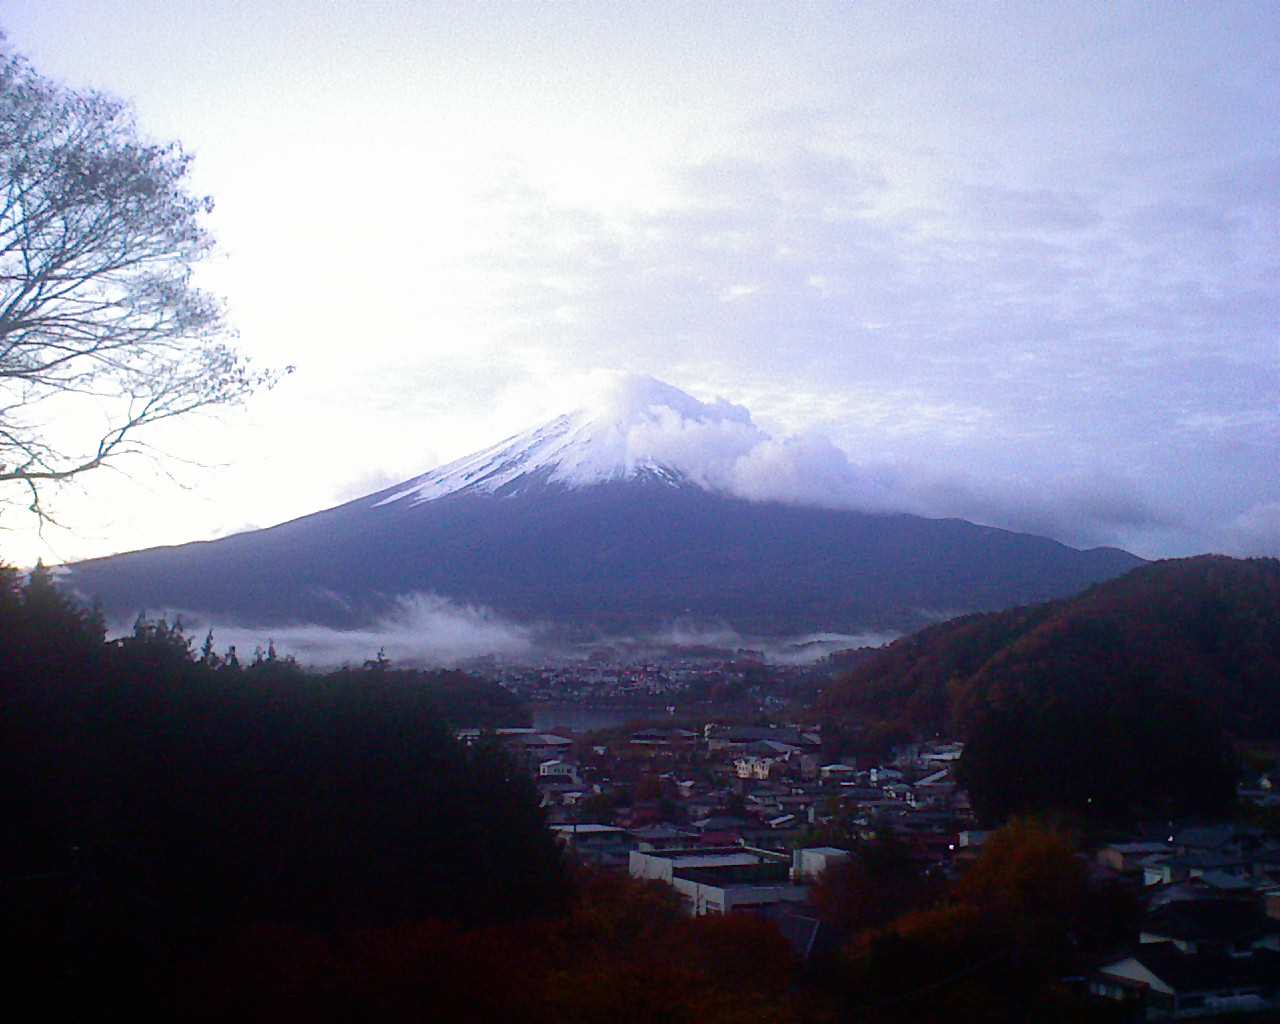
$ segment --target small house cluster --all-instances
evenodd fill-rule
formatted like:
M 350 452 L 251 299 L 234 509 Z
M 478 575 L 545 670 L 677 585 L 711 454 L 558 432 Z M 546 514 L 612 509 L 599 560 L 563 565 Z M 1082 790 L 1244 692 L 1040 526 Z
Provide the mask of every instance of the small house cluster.
M 866 763 L 866 758 L 824 756 L 821 730 L 805 725 L 746 725 L 710 723 L 698 729 L 666 725 L 616 731 L 587 738 L 526 728 L 498 729 L 496 735 L 534 779 L 549 824 L 572 857 L 589 864 L 668 882 L 680 892 L 690 912 L 698 915 L 806 902 L 810 884 L 825 867 L 849 854 L 838 846 L 889 831 L 902 841 L 916 859 L 941 870 L 972 853 L 980 839 L 966 799 L 951 776 L 961 745 L 944 743 L 904 748 L 885 764 Z M 469 730 L 462 737 L 474 740 L 479 731 Z
M 1098 966 L 1088 985 L 1095 995 L 1128 1004 L 1141 1020 L 1173 1020 L 1280 1009 L 1280 838 L 1255 828 L 1224 825 L 1181 829 L 1164 836 L 1139 837 L 1105 846 L 1096 852 L 1098 870 L 1139 888 L 1145 905 L 1140 931 L 1131 947 Z
M 977 857 L 986 838 L 953 774 L 963 745 L 946 741 L 898 747 L 886 758 L 833 754 L 818 727 L 804 724 L 752 725 L 709 723 L 698 729 L 666 724 L 583 735 L 526 728 L 496 729 L 496 736 L 531 776 L 550 826 L 572 859 L 672 886 L 692 916 L 749 912 L 771 918 L 804 959 L 830 939 L 811 904 L 813 885 L 826 869 L 850 857 L 857 844 L 890 834 L 923 871 L 954 877 Z M 1094 881 L 1129 886 L 1143 903 L 1142 926 L 1130 945 L 1098 962 L 1083 983 L 1094 997 L 1122 1003 L 1135 1020 L 1185 1019 L 1280 1009 L 1280 836 L 1259 829 L 1220 824 L 1136 834 L 1089 853 Z M 1273 792 L 1259 781 L 1244 798 L 1266 808 Z

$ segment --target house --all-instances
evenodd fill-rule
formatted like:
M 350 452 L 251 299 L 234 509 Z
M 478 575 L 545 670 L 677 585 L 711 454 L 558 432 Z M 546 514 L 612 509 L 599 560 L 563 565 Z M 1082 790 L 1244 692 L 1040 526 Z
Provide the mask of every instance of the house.
M 627 830 L 616 826 L 594 823 L 552 825 L 551 832 L 573 857 L 585 863 L 606 867 L 619 867 L 627 864 L 627 857 L 637 844 Z
M 561 758 L 552 758 L 540 762 L 538 773 L 541 779 L 554 779 L 576 783 L 581 783 L 578 766 Z
M 1268 918 L 1254 901 L 1217 898 L 1169 902 L 1148 914 L 1140 929 L 1140 944 L 1172 943 L 1180 952 L 1193 955 L 1211 954 L 1235 957 L 1247 956 L 1258 948 L 1280 953 L 1280 924 Z
M 1088 985 L 1094 995 L 1132 1004 L 1146 1021 L 1173 1020 L 1280 1009 L 1280 954 L 1261 949 L 1245 956 L 1187 954 L 1178 949 L 1172 942 L 1141 945 L 1132 954 L 1097 968 Z
M 1257 850 L 1265 846 L 1268 840 L 1261 829 L 1226 824 L 1218 825 L 1182 829 L 1170 837 L 1171 843 L 1178 855 L 1207 854 L 1230 857 Z
M 735 775 L 740 779 L 751 779 L 767 781 L 770 776 L 770 772 L 777 760 L 772 757 L 753 755 L 744 755 L 734 760 Z
M 740 817 L 727 815 L 712 815 L 691 822 L 691 828 L 698 833 L 704 835 L 720 832 L 736 832 L 748 827 L 750 823 L 745 819 Z
M 898 782 L 896 783 L 891 783 L 882 787 L 882 795 L 885 800 L 909 802 L 913 802 L 913 789 L 909 784 Z
M 1157 855 L 1144 862 L 1143 877 L 1145 885 L 1171 884 L 1212 874 L 1233 876 L 1238 879 L 1249 877 L 1252 858 L 1248 855 L 1240 852 L 1233 846 L 1223 846 L 1216 850 L 1194 849 L 1179 855 Z
M 1165 842 L 1130 842 L 1128 843 L 1113 843 L 1099 849 L 1096 856 L 1099 864 L 1121 874 L 1141 874 L 1143 867 L 1143 860 L 1154 855 L 1165 855 L 1171 851 Z
M 884 798 L 883 793 L 878 787 L 859 786 L 851 782 L 841 782 L 839 798 L 842 803 L 850 803 L 858 805 L 883 802 Z
M 1236 879 L 1226 876 L 1217 877 L 1209 875 L 1170 885 L 1155 888 L 1147 898 L 1148 908 L 1153 911 L 1169 904 L 1177 902 L 1200 901 L 1237 897 L 1248 898 L 1254 890 L 1248 881 Z
M 697 740 L 699 733 L 677 728 L 655 729 L 642 730 L 632 733 L 629 740 L 631 745 L 645 747 L 657 747 L 690 746 Z
M 1100 966 L 1090 980 L 1090 989 L 1095 995 L 1132 1004 L 1145 1020 L 1181 1019 L 1280 1009 L 1280 923 L 1269 919 L 1254 900 L 1217 898 L 1164 900 L 1146 918 L 1141 927 L 1138 946 L 1127 955 Z
M 724 804 L 726 798 L 716 793 L 708 793 L 703 795 L 690 798 L 685 805 L 684 810 L 689 819 L 695 821 L 709 817 L 714 814 L 716 810 Z
M 723 725 L 710 723 L 705 726 L 704 735 L 708 751 L 712 753 L 729 750 L 738 751 L 752 744 L 764 741 L 773 741 L 799 749 L 807 743 L 803 735 L 798 729 L 781 727 L 760 727 L 733 725 Z
M 779 800 L 780 795 L 777 790 L 762 785 L 746 795 L 745 800 L 749 813 L 755 816 L 772 816 L 784 812 Z
M 630 830 L 639 851 L 646 852 L 661 849 L 670 849 L 689 848 L 697 845 L 699 837 L 696 833 L 661 823 Z
M 507 751 L 528 766 L 540 765 L 544 761 L 560 756 L 573 746 L 573 740 L 556 734 L 542 732 L 532 729 L 496 729 L 495 734 Z
M 563 806 L 574 806 L 583 799 L 590 791 L 581 785 L 571 782 L 548 781 L 539 783 L 538 788 L 540 795 L 540 806 L 544 807 Z
M 572 747 L 574 740 L 557 734 L 531 731 L 527 732 L 523 730 L 511 737 L 516 749 L 523 748 L 531 754 L 544 752 L 551 753 L 560 752 Z
M 926 766 L 951 765 L 959 761 L 962 756 L 964 744 L 958 741 L 953 742 L 933 744 L 929 748 L 921 750 L 919 757 L 919 761 Z
M 748 752 L 761 754 L 788 761 L 793 755 L 801 754 L 802 749 L 799 743 L 790 743 L 772 739 L 765 739 L 749 745 Z

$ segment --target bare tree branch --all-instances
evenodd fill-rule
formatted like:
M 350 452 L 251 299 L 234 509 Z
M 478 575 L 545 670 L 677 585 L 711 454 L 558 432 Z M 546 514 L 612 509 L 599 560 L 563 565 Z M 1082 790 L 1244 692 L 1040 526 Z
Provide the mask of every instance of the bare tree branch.
M 137 450 L 136 433 L 156 423 L 211 407 L 233 404 L 275 380 L 275 375 L 253 370 L 233 347 L 220 302 L 191 285 L 192 270 L 213 248 L 201 219 L 212 207 L 211 200 L 186 191 L 190 158 L 177 143 L 154 144 L 140 138 L 129 109 L 120 101 L 96 92 L 74 92 L 42 78 L 22 57 L 6 52 L 0 36 L 0 501 L 20 500 L 43 521 L 50 519 L 41 489 L 87 472 Z M 68 445 L 60 432 L 56 443 L 33 410 L 53 398 L 71 395 L 102 408 L 106 418 L 102 429 Z M 25 499 L 6 499 L 7 485 L 16 486 Z

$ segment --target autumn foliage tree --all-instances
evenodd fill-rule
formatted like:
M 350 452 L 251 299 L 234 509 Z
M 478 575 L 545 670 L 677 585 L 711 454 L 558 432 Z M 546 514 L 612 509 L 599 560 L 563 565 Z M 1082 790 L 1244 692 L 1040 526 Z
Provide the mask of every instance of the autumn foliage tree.
M 990 836 L 975 864 L 959 879 L 953 894 L 958 901 L 982 910 L 991 919 L 996 920 L 1023 947 L 1050 934 L 1059 935 L 1075 927 L 1085 904 L 1087 870 L 1076 854 L 1071 836 L 1033 819 L 1014 819 Z
M 883 927 L 860 933 L 844 951 L 844 995 L 851 1017 L 871 1021 L 904 1021 L 1074 1019 L 1071 999 L 1054 989 L 1054 981 L 1069 963 L 1076 932 L 1092 903 L 1086 871 L 1068 834 L 1038 821 L 1019 818 L 992 835 L 976 861 L 937 903 L 904 913 Z
M 856 844 L 849 859 L 832 865 L 818 878 L 813 895 L 813 901 L 824 921 L 842 930 L 853 931 L 882 927 L 901 915 L 928 905 L 941 896 L 941 882 L 928 876 L 911 860 L 905 847 L 889 834 L 874 842 Z

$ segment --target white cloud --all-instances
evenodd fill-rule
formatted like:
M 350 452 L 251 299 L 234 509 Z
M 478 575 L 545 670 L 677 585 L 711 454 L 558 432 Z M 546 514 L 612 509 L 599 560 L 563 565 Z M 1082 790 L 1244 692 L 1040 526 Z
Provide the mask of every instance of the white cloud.
M 922 462 L 873 459 L 859 463 L 825 434 L 810 431 L 772 436 L 755 424 L 748 410 L 720 399 L 713 403 L 697 401 L 646 378 L 607 376 L 595 380 L 609 397 L 599 404 L 605 421 L 621 426 L 621 433 L 610 430 L 610 457 L 629 464 L 650 460 L 675 469 L 699 485 L 747 499 L 876 512 L 904 512 L 937 517 L 959 517 L 994 526 L 1053 537 L 1083 547 L 1117 542 L 1116 538 L 1182 526 L 1175 514 L 1146 497 L 1130 477 L 1099 471 L 1041 473 L 1037 478 L 980 473 L 953 467 L 938 469 Z M 618 391 L 630 396 L 618 401 Z
M 859 470 L 842 450 L 821 434 L 811 433 L 764 441 L 736 460 L 731 468 L 730 491 L 753 500 L 768 500 L 804 504 L 846 507 L 879 511 L 905 508 L 903 496 L 896 496 L 880 483 Z

